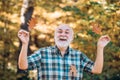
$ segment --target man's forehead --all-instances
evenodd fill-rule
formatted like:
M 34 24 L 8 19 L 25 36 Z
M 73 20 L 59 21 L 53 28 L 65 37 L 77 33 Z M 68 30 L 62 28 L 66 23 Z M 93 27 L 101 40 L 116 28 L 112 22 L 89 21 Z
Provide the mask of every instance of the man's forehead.
M 58 26 L 57 29 L 58 30 L 72 30 L 72 28 L 70 28 L 70 26 L 66 24 L 62 24 Z

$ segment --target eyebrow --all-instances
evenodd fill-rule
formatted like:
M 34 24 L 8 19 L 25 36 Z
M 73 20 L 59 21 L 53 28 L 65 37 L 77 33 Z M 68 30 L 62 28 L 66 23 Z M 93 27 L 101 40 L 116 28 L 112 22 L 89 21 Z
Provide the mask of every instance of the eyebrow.
M 70 29 L 66 29 L 66 31 L 70 31 Z M 57 30 L 61 30 L 63 29 L 59 29 Z

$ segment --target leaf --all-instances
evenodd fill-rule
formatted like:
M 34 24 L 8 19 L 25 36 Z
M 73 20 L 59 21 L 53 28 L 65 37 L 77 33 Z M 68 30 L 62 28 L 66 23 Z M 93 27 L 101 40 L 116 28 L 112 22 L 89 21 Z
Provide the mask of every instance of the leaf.
M 30 19 L 28 23 L 29 29 L 29 30 L 33 29 L 37 23 L 38 22 L 36 17 L 32 18 L 31 17 L 31 21 Z
M 101 28 L 100 28 L 98 23 L 92 23 L 93 29 L 91 30 L 97 34 L 101 34 Z

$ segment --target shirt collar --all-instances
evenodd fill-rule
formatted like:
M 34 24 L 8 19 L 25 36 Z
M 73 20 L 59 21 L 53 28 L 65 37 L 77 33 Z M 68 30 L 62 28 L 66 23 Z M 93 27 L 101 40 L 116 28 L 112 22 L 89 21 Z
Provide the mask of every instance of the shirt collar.
M 66 49 L 65 55 L 69 55 L 71 50 L 71 49 L 68 45 L 67 51 Z M 56 54 L 60 54 L 60 51 L 58 47 L 56 45 L 55 48 L 55 52 Z

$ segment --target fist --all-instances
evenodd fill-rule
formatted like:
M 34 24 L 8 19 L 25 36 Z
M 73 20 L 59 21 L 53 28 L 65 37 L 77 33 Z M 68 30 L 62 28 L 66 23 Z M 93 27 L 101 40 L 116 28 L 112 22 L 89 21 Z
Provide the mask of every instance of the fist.
M 22 29 L 20 31 L 19 29 L 18 36 L 19 40 L 20 39 L 23 44 L 28 44 L 29 40 L 29 32 L 26 31 Z
M 111 41 L 110 37 L 107 35 L 103 35 L 105 36 L 101 36 L 98 41 L 97 46 L 103 48 Z

